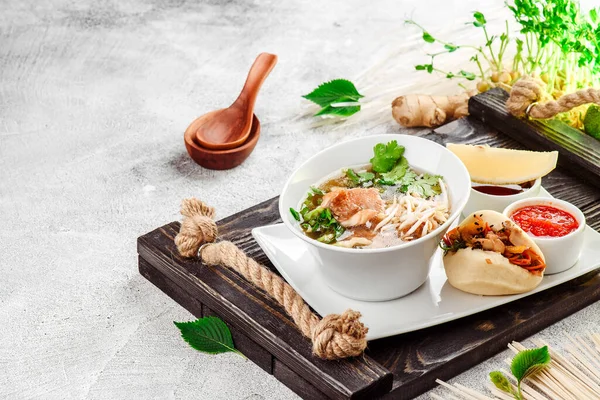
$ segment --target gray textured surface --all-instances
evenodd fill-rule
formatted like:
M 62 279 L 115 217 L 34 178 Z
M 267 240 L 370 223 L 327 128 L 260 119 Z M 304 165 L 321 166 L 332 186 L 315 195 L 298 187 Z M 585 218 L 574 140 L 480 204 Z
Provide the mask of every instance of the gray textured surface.
M 121 398 L 288 399 L 296 395 L 256 366 L 233 355 L 207 356 L 192 350 L 180 339 L 172 320 L 188 320 L 192 316 L 137 274 L 136 237 L 176 218 L 180 199 L 194 194 L 218 208 L 218 217 L 224 217 L 278 194 L 289 172 L 319 148 L 346 138 L 370 133 L 358 128 L 309 130 L 305 121 L 293 121 L 302 102 L 299 97 L 325 79 L 355 75 L 375 61 L 370 55 L 389 40 L 403 41 L 402 17 L 411 14 L 441 29 L 454 27 L 472 8 L 467 4 L 427 0 L 366 2 L 236 1 L 0 1 L 0 301 L 0 397 L 14 399 L 117 399 Z M 184 150 L 182 132 L 197 115 L 227 105 L 234 99 L 255 56 L 263 50 L 279 54 L 280 60 L 259 96 L 256 112 L 263 125 L 263 136 L 251 157 L 238 169 L 222 172 L 204 170 L 191 161 Z M 563 330 L 597 327 L 600 308 L 597 304 L 541 334 L 548 338 Z M 460 376 L 462 382 L 477 386 L 483 375 L 497 364 L 493 360 Z M 425 61 L 420 44 L 411 44 L 400 67 L 411 72 L 413 63 Z M 391 121 L 376 129 L 380 132 L 398 132 L 396 124 Z M 479 7 L 498 6 L 503 2 L 489 0 Z

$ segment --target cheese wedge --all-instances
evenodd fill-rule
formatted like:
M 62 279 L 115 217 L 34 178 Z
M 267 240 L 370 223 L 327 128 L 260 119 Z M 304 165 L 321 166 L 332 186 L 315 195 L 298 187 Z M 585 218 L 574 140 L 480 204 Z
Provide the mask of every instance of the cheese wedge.
M 490 146 L 454 144 L 448 143 L 447 148 L 456 155 L 465 165 L 473 182 L 498 185 L 513 184 L 521 184 L 545 176 L 557 166 L 558 151 L 546 152 L 539 152 L 488 147 Z

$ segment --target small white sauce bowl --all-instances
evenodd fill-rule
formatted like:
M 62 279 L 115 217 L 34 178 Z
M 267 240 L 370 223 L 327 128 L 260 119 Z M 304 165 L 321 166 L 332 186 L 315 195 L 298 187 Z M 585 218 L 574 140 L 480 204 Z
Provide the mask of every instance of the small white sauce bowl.
M 286 182 L 279 200 L 279 212 L 284 223 L 298 238 L 307 243 L 309 249 L 319 262 L 324 279 L 328 286 L 345 297 L 366 301 L 384 301 L 394 299 L 408 294 L 415 290 L 426 281 L 430 268 L 430 261 L 438 248 L 438 244 L 452 222 L 458 218 L 468 199 L 470 190 L 470 178 L 465 166 L 455 155 L 444 147 L 430 140 L 402 134 L 385 134 L 368 136 L 343 142 L 328 148 L 316 154 L 299 167 Z M 442 175 L 448 188 L 451 209 L 448 221 L 422 238 L 386 248 L 370 249 L 343 248 L 319 242 L 305 235 L 289 210 L 291 206 L 296 209 L 312 185 L 331 173 L 350 166 L 368 163 L 373 155 L 373 147 L 379 143 L 387 143 L 395 139 L 399 145 L 404 145 L 406 149 L 404 154 L 411 166 L 418 170 Z M 302 260 L 298 260 L 298 268 L 303 268 Z
M 539 197 L 519 200 L 504 209 L 503 214 L 509 218 L 519 209 L 524 207 L 537 205 L 554 207 L 570 214 L 575 218 L 579 225 L 576 230 L 564 236 L 558 237 L 538 237 L 528 232 L 528 234 L 540 248 L 546 260 L 546 269 L 544 272 L 546 275 L 560 273 L 574 266 L 580 256 L 583 245 L 586 222 L 585 217 L 579 208 L 565 201 L 553 198 Z
M 541 178 L 537 178 L 534 182 L 531 188 L 529 188 L 523 192 L 511 195 L 494 195 L 483 193 L 471 188 L 471 193 L 468 201 L 463 211 L 463 215 L 467 216 L 479 210 L 493 210 L 501 213 L 508 206 L 513 203 L 522 199 L 530 198 L 538 196 L 541 188 Z M 476 185 L 478 186 L 486 184 L 473 183 L 470 185 Z M 488 185 L 491 186 L 499 186 L 497 185 Z

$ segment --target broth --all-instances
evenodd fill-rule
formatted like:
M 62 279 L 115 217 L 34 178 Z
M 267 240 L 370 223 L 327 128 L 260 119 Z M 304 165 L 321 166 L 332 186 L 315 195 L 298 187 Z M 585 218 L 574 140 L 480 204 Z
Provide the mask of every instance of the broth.
M 345 168 L 327 176 L 313 186 L 300 204 L 300 226 L 307 236 L 325 243 L 348 248 L 383 248 L 393 246 L 419 238 L 434 230 L 446 221 L 449 216 L 449 202 L 447 189 L 442 177 L 415 170 L 407 165 L 406 172 L 402 180 L 395 182 L 385 181 L 390 175 L 374 172 L 371 163 Z

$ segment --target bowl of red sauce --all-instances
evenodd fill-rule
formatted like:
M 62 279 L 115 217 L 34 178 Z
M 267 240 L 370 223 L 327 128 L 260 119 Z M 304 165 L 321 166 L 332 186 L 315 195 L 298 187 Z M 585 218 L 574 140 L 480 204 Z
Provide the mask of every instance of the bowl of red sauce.
M 538 196 L 541 188 L 541 177 L 535 180 L 521 184 L 505 185 L 497 185 L 483 184 L 472 182 L 469 200 L 463 211 L 463 215 L 469 215 L 478 210 L 493 210 L 501 213 L 506 207 L 513 203 L 522 199 L 530 198 Z
M 523 229 L 536 243 L 540 248 L 545 257 L 547 266 L 544 274 L 552 274 L 564 271 L 572 267 L 579 258 L 583 244 L 586 223 L 584 215 L 576 206 L 562 200 L 551 198 L 536 197 L 518 201 L 506 207 L 503 213 Z

